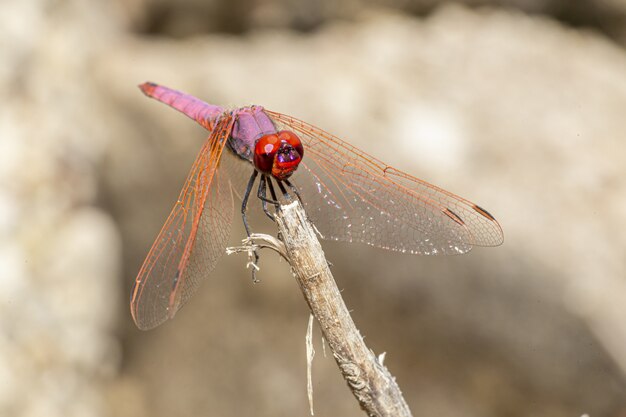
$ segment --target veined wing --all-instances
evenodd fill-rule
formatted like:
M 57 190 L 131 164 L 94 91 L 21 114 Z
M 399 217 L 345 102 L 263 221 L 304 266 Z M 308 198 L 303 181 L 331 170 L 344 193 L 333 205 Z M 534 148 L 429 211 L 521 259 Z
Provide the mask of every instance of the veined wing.
M 151 248 L 137 277 L 131 293 L 131 313 L 135 322 L 140 329 L 146 330 L 157 326 L 173 316 L 198 288 L 202 279 L 209 275 L 220 257 L 225 251 L 232 221 L 233 209 L 232 195 L 229 184 L 218 169 L 221 156 L 235 120 L 232 116 L 224 116 L 217 124 L 215 128 L 203 146 L 190 171 L 179 197 L 167 220 Z
M 485 210 L 469 201 L 387 165 L 346 142 L 311 125 L 289 116 L 265 110 L 280 128 L 294 131 L 303 142 L 305 156 L 299 170 L 293 176 L 294 184 L 299 187 L 308 215 L 321 233 L 327 239 L 359 242 L 387 249 L 418 254 L 458 254 L 467 252 L 474 246 L 497 246 L 503 242 L 502 229 L 494 217 Z

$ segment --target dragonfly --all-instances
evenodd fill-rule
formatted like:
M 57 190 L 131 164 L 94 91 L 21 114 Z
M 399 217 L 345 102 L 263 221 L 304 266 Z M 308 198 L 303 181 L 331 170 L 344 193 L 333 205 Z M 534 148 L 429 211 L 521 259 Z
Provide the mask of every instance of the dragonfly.
M 176 203 L 153 244 L 136 278 L 131 293 L 131 314 L 137 326 L 144 330 L 153 328 L 172 318 L 197 290 L 204 279 L 209 276 L 226 249 L 233 220 L 234 198 L 241 190 L 234 189 L 244 186 L 241 209 L 242 218 L 248 237 L 251 232 L 247 217 L 248 202 L 258 177 L 259 183 L 256 193 L 266 214 L 274 218 L 267 205 L 278 205 L 280 198 L 295 196 L 302 201 L 307 215 L 324 239 L 362 243 L 381 248 L 410 254 L 439 255 L 467 253 L 474 246 L 499 246 L 503 241 L 503 232 L 498 222 L 488 211 L 465 199 L 394 168 L 335 136 L 301 120 L 254 105 L 230 110 L 210 104 L 188 94 L 147 81 L 139 86 L 143 93 L 185 114 L 210 132 L 191 168 Z M 274 184 L 282 191 L 277 194 Z

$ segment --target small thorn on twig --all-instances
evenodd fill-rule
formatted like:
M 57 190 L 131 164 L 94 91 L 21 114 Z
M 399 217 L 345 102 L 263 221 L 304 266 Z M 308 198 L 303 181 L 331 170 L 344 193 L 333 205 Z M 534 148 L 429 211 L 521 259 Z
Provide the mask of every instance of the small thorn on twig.
M 325 239 L 323 235 L 318 229 L 313 222 L 311 222 L 308 218 L 306 219 L 310 221 L 308 222 L 312 225 L 313 229 L 318 236 L 322 239 Z
M 256 275 L 256 272 L 260 270 L 259 266 L 255 263 L 257 262 L 255 261 L 250 260 L 246 265 L 247 270 L 248 269 L 252 269 L 252 282 L 255 284 L 260 282 Z M 258 254 L 257 256 L 255 251 L 255 257 L 257 261 L 258 259 Z
M 283 258 L 289 261 L 284 243 L 273 236 L 270 235 L 253 233 L 252 235 L 242 241 L 242 246 L 230 247 L 226 248 L 226 253 L 229 255 L 235 253 L 240 253 L 245 252 L 249 254 L 255 252 L 260 249 L 269 248 L 280 254 Z
M 249 261 L 246 265 L 247 270 L 248 269 L 253 268 L 255 271 L 259 271 L 260 269 L 258 265 L 253 261 Z

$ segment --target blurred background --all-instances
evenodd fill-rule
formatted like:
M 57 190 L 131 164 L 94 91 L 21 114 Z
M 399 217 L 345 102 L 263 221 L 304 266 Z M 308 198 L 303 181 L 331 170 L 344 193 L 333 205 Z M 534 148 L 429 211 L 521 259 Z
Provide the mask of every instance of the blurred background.
M 127 308 L 131 284 L 174 201 L 207 132 L 176 112 L 144 97 L 135 85 L 150 80 L 185 91 L 212 103 L 228 106 L 256 104 L 301 118 L 341 137 L 399 168 L 474 201 L 493 213 L 505 229 L 505 245 L 455 257 L 405 256 L 357 244 L 322 243 L 346 302 L 370 349 L 387 353 L 386 364 L 397 379 L 415 416 L 626 416 L 626 0 L 528 0 L 443 2 L 435 0 L 181 0 L 65 0 L 6 1 L 0 6 L 0 416 L 307 416 L 305 337 L 308 309 L 286 265 L 270 252 L 262 253 L 260 284 L 252 284 L 244 255 L 225 256 L 188 305 L 171 321 L 148 333 L 135 328 Z M 330 357 L 323 357 L 318 330 L 313 375 L 316 416 L 363 416 Z M 234 246 L 245 234 L 237 219 L 230 237 Z M 252 223 L 272 230 L 261 215 Z

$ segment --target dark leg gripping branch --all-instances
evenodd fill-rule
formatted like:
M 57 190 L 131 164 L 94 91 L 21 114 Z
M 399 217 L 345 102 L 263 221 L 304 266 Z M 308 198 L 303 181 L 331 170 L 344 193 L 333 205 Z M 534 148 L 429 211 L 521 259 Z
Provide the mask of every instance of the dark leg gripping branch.
M 262 174 L 260 180 L 257 193 L 257 197 L 261 200 L 263 209 L 266 215 L 274 222 L 276 217 L 268 210 L 268 203 L 274 205 L 275 209 L 279 211 L 280 203 L 277 198 L 273 184 L 272 177 Z M 247 185 L 245 193 L 242 201 L 241 212 L 244 225 L 248 237 L 252 236 L 247 217 L 247 208 L 249 197 L 259 172 L 255 169 L 251 175 Z M 292 200 L 292 197 L 286 189 L 283 183 L 283 181 L 302 203 L 301 198 L 296 187 L 290 181 L 286 180 L 282 181 L 274 179 L 277 183 L 284 198 L 288 201 Z M 254 266 L 252 269 L 252 277 L 254 282 L 258 282 L 256 275 L 256 265 L 259 260 L 259 256 L 255 249 L 254 254 Z M 266 197 L 268 187 L 272 199 Z

